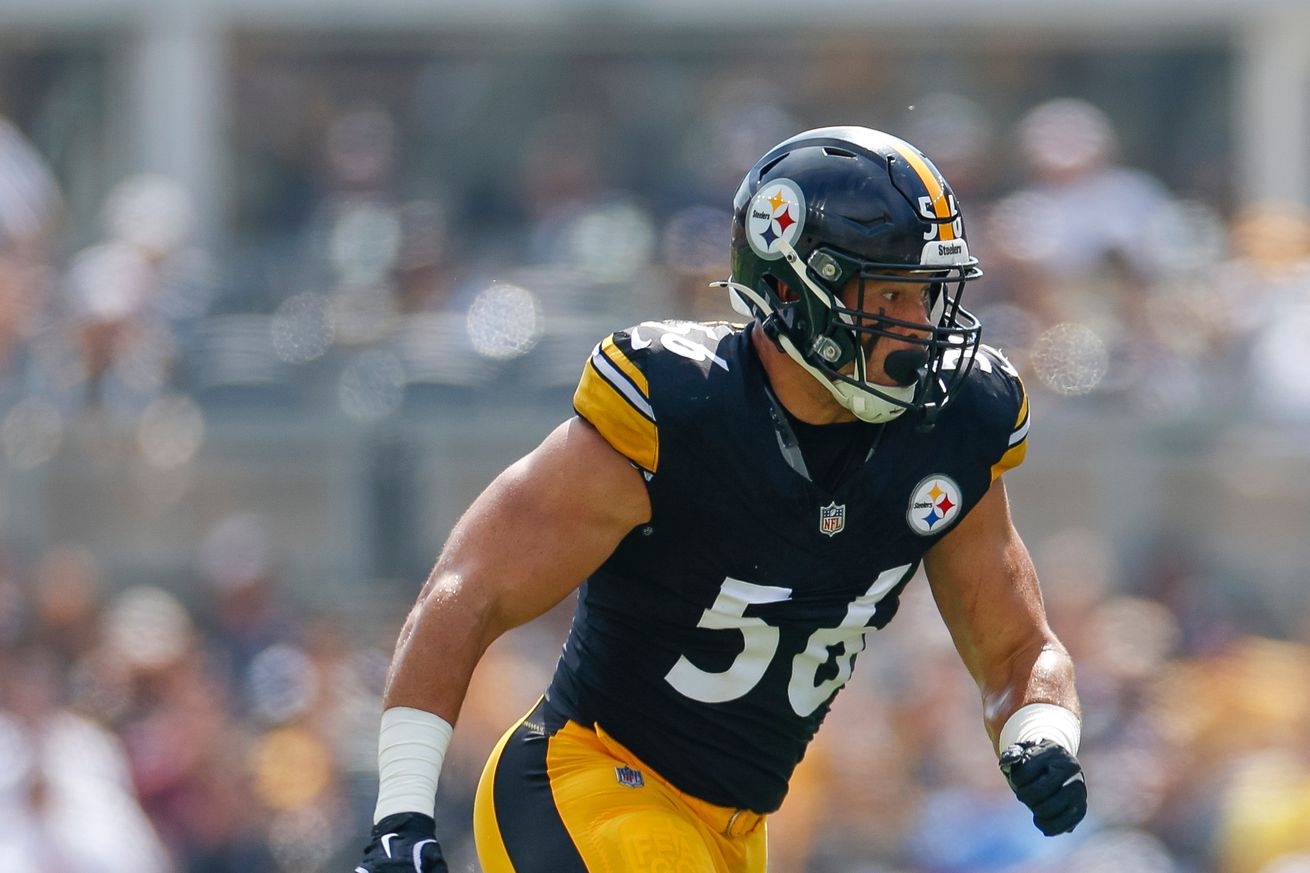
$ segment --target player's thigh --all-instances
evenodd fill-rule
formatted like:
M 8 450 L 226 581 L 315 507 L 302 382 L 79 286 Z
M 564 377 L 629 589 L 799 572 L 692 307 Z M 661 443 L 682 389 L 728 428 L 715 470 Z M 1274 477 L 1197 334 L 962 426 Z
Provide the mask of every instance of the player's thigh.
M 717 863 L 701 832 L 684 817 L 663 808 L 627 808 L 609 815 L 591 820 L 585 850 L 591 869 L 610 871 L 633 871 L 637 873 L 728 873 L 721 863 Z
M 488 762 L 479 787 L 475 811 L 475 829 L 479 858 L 486 873 L 728 873 L 708 845 L 703 830 L 658 781 L 629 773 L 575 724 L 548 736 L 531 717 L 506 734 Z
M 534 710 L 524 721 L 513 727 L 501 738 L 488 760 L 478 786 L 474 809 L 474 833 L 479 861 L 485 873 L 590 873 L 564 825 L 555 804 L 545 763 L 548 738 L 532 720 L 538 713 Z

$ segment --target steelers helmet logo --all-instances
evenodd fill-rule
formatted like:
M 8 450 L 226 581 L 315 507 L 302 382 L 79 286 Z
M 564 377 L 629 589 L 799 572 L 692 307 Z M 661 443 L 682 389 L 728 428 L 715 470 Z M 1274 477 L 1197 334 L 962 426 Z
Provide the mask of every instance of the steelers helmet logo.
M 934 474 L 923 479 L 915 488 L 910 499 L 907 511 L 907 521 L 913 532 L 924 536 L 935 535 L 950 527 L 959 518 L 962 508 L 962 493 L 959 487 L 950 477 L 940 474 Z
M 777 246 L 780 239 L 793 246 L 800 235 L 805 221 L 805 202 L 800 187 L 790 179 L 782 178 L 762 184 L 749 205 L 745 225 L 750 246 L 762 259 L 773 260 L 783 257 Z

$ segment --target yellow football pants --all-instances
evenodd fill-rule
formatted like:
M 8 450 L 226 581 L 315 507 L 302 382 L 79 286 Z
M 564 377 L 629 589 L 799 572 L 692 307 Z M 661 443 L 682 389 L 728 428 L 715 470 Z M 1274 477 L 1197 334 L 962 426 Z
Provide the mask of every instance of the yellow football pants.
M 484 873 L 764 873 L 766 866 L 766 829 L 763 815 L 711 805 L 677 790 L 599 728 L 592 730 L 570 720 L 552 729 L 549 711 L 541 703 L 502 737 L 489 758 L 478 787 L 474 817 L 477 851 Z

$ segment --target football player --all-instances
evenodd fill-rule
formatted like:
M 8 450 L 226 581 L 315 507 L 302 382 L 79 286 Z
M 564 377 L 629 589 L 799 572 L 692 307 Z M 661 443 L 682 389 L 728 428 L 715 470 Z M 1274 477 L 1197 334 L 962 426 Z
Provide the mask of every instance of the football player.
M 1000 353 L 981 344 L 979 322 L 960 305 L 964 285 L 980 277 L 953 192 L 932 163 L 910 144 L 874 129 L 839 127 L 808 131 L 776 145 L 748 172 L 735 198 L 728 291 L 748 325 L 648 321 L 603 339 L 584 366 L 571 418 L 494 481 L 459 521 L 400 634 L 385 693 L 379 744 L 380 788 L 373 831 L 360 871 L 445 871 L 431 816 L 443 757 L 475 664 L 491 641 L 578 591 L 575 620 L 553 678 L 537 705 L 503 735 L 486 766 L 475 803 L 476 850 L 486 873 L 566 873 L 675 870 L 758 873 L 765 870 L 766 817 L 783 803 L 790 777 L 873 630 L 886 626 L 920 563 L 965 666 L 980 688 L 984 721 L 1009 784 L 1047 836 L 1072 830 L 1086 812 L 1085 782 L 1077 759 L 1080 719 L 1071 659 L 1047 624 L 1034 566 L 1011 521 L 1002 475 L 1025 458 L 1030 410 L 1022 381 Z

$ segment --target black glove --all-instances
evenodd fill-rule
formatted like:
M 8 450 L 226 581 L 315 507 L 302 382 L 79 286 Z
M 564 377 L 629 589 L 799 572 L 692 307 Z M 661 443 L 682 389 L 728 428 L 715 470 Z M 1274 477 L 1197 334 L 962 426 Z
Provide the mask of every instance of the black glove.
M 355 873 L 448 873 L 448 868 L 435 837 L 435 824 L 432 817 L 418 813 L 397 813 L 384 818 L 373 827 L 369 844 L 365 848 L 362 864 L 355 868 Z
M 999 765 L 1015 795 L 1032 811 L 1034 824 L 1047 837 L 1071 831 L 1085 816 L 1087 809 L 1087 795 L 1085 778 L 1081 766 L 1075 756 L 1062 746 L 1050 740 L 1038 742 L 1025 741 L 1008 746 L 1000 756 Z

